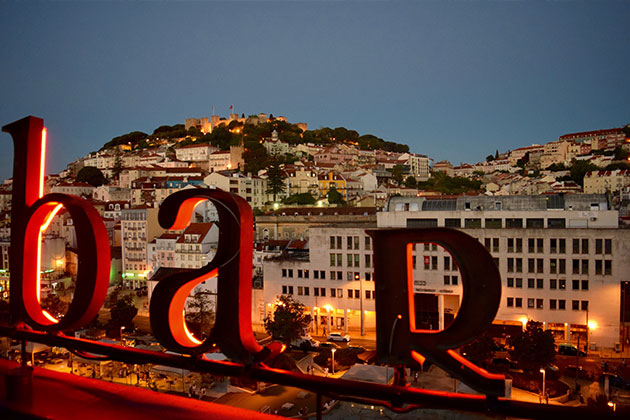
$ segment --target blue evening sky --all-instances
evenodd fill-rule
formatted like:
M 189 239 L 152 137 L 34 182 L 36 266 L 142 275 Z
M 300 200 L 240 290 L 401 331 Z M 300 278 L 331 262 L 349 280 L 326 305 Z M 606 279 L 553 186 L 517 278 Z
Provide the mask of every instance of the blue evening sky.
M 0 0 L 0 122 L 1 126 L 30 114 L 44 118 L 49 131 L 49 169 L 56 172 L 78 157 L 100 148 L 110 138 L 135 130 L 150 132 L 159 125 L 183 123 L 185 118 L 209 116 L 213 105 L 217 114 L 227 116 L 229 106 L 246 115 L 262 112 L 286 116 L 290 122 L 307 122 L 310 128 L 343 126 L 409 145 L 413 152 L 425 154 L 437 161 L 447 159 L 453 163 L 481 161 L 487 154 L 554 140 L 560 135 L 571 132 L 618 127 L 630 122 L 630 2 L 504 1 L 419 1 L 215 2 L 211 1 L 95 2 L 20 2 Z M 12 145 L 9 135 L 2 134 L 3 148 L 0 157 L 0 179 L 11 176 Z

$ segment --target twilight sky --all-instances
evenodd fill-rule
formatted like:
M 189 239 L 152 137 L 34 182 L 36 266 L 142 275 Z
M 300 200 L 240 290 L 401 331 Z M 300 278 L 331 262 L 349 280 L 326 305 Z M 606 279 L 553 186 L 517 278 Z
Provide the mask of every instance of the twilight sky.
M 149 133 L 159 125 L 183 123 L 185 118 L 209 116 L 214 105 L 216 115 L 227 116 L 229 106 L 246 115 L 262 112 L 286 116 L 290 122 L 307 122 L 310 128 L 341 126 L 409 145 L 413 152 L 425 154 L 437 161 L 446 159 L 455 164 L 479 161 L 491 153 L 554 140 L 564 133 L 615 127 L 630 123 L 630 2 L 547 2 L 423 1 L 411 2 L 363 1 L 271 2 L 158 1 L 154 2 L 20 2 L 0 0 L 0 126 L 31 114 L 43 118 L 49 131 L 48 172 L 58 172 L 69 162 L 99 148 L 111 138 L 137 129 Z M 5 132 L 0 157 L 0 180 L 12 175 L 12 141 Z

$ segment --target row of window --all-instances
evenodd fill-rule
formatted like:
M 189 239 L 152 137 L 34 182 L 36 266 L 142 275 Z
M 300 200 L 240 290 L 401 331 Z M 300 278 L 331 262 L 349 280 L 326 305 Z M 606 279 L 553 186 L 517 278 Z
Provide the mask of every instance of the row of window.
M 359 299 L 362 297 L 359 289 L 347 289 L 347 299 Z M 337 298 L 343 298 L 344 293 L 344 289 L 340 288 L 330 288 L 330 297 Z M 327 289 L 322 287 L 313 287 L 313 296 L 322 297 L 327 297 Z M 297 296 L 310 296 L 311 288 L 304 286 L 297 286 Z M 282 285 L 282 294 L 291 295 L 294 293 L 294 286 L 290 285 Z M 365 299 L 375 299 L 375 291 L 371 290 L 364 290 Z
M 346 267 L 360 267 L 360 254 L 346 254 Z M 343 254 L 339 253 L 330 253 L 330 266 L 335 267 L 335 266 L 342 267 L 343 265 Z M 372 254 L 364 254 L 364 267 L 370 268 L 372 264 Z
M 532 309 L 544 309 L 544 299 L 540 298 L 526 298 L 527 308 Z M 549 309 L 554 310 L 566 310 L 566 300 L 562 299 L 549 299 Z M 580 310 L 584 311 L 588 310 L 588 305 L 589 301 L 571 300 L 572 310 L 576 311 Z M 507 297 L 507 307 L 511 307 L 522 308 L 524 299 L 519 297 Z
M 309 279 L 311 270 L 305 269 L 295 269 L 296 278 Z M 348 281 L 361 280 L 361 272 L 356 272 L 348 271 L 345 276 Z M 344 280 L 344 271 L 330 271 L 330 280 Z M 313 279 L 317 279 L 326 280 L 326 271 L 322 270 L 312 270 L 313 275 Z M 294 269 L 289 269 L 283 268 L 280 275 L 284 278 L 294 278 Z M 363 272 L 363 280 L 367 281 L 371 281 L 373 276 L 371 272 Z
M 549 274 L 566 274 L 566 259 L 561 259 L 551 258 L 549 261 Z M 572 274 L 589 274 L 589 259 L 572 259 Z M 595 260 L 595 275 L 612 275 L 612 260 Z M 540 258 L 527 258 L 527 273 L 544 273 L 544 259 Z M 519 273 L 523 272 L 523 258 L 515 258 L 509 257 L 507 260 L 507 273 Z
M 346 245 L 345 249 L 352 250 L 360 250 L 360 236 L 347 236 L 345 241 Z M 330 244 L 329 249 L 335 249 L 339 250 L 343 249 L 343 236 L 329 236 Z M 364 250 L 371 250 L 371 238 L 368 236 L 364 236 Z
M 567 284 L 566 279 L 549 279 L 549 289 L 556 290 L 566 290 Z M 571 280 L 572 290 L 589 290 L 589 280 Z M 544 280 L 539 278 L 538 279 L 528 278 L 527 281 L 527 288 L 532 289 L 534 288 L 539 289 L 544 289 Z M 523 278 L 517 278 L 507 277 L 507 288 L 523 288 Z
M 602 255 L 612 255 L 612 239 L 594 239 L 595 254 Z M 590 250 L 589 245 L 590 240 L 587 238 L 577 238 L 572 240 L 572 254 L 589 254 Z M 548 252 L 552 254 L 556 253 L 565 254 L 567 242 L 565 238 L 549 238 Z M 528 253 L 545 253 L 544 238 L 528 238 L 526 241 Z M 525 239 L 521 238 L 507 238 L 507 253 L 522 253 Z M 488 251 L 496 253 L 500 252 L 500 238 L 484 238 L 484 245 Z

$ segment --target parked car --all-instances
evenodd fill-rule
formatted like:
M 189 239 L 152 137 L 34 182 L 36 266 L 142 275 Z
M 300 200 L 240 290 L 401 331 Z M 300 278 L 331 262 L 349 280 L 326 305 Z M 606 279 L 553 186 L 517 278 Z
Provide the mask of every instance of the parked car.
M 323 342 L 319 344 L 319 349 L 338 349 L 341 347 L 336 344 L 331 342 Z
M 603 387 L 605 383 L 605 378 L 608 377 L 610 387 L 618 388 L 626 390 L 630 390 L 630 382 L 622 377 L 614 374 L 608 373 L 604 373 L 600 376 L 599 383 Z
M 518 363 L 513 361 L 508 358 L 502 357 L 497 358 L 493 358 L 491 362 L 491 366 L 492 366 L 497 370 L 503 372 L 511 371 L 518 372 L 523 372 L 521 368 L 519 367 Z
M 305 350 L 310 350 L 315 349 L 321 344 L 315 340 L 309 335 L 306 336 L 303 336 L 295 340 L 290 343 L 291 347 L 300 349 Z
M 329 341 L 348 342 L 350 341 L 350 337 L 348 334 L 344 335 L 340 333 L 333 333 L 335 332 L 328 334 L 327 340 Z
M 366 351 L 366 348 L 362 346 L 354 345 L 356 346 L 349 346 L 347 347 L 349 350 L 361 353 Z
M 557 349 L 557 353 L 561 355 L 576 356 L 578 355 L 578 348 L 575 346 L 571 344 L 566 343 L 564 344 L 559 344 Z M 579 356 L 581 357 L 585 357 L 586 353 L 585 352 L 580 350 L 579 352 Z

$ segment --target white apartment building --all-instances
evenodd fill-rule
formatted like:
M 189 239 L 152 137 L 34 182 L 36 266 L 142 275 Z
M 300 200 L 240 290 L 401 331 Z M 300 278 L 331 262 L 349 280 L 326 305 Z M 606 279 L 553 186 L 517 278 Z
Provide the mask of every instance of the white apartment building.
M 630 185 L 630 170 L 626 170 L 618 169 L 619 170 L 597 171 L 591 171 L 586 174 L 584 178 L 584 193 L 599 194 L 619 192 L 626 186 Z
M 506 333 L 520 329 L 527 320 L 544 321 L 546 329 L 552 330 L 557 342 L 570 342 L 595 348 L 620 348 L 630 337 L 630 314 L 626 309 L 630 304 L 630 263 L 626 257 L 630 249 L 630 231 L 618 227 L 617 212 L 608 210 L 605 197 L 592 195 L 556 196 L 543 197 L 464 197 L 448 200 L 427 200 L 423 198 L 392 197 L 386 211 L 377 213 L 377 227 L 450 227 L 458 229 L 478 239 L 488 249 L 498 266 L 502 280 L 502 299 L 493 330 Z M 370 241 L 363 229 L 341 226 L 310 229 L 309 259 L 280 259 L 264 262 L 264 302 L 267 313 L 271 312 L 277 295 L 291 294 L 317 317 L 315 329 L 325 325 L 333 329 L 345 330 L 361 324 L 360 316 L 363 312 L 365 328 L 374 328 L 374 314 L 372 262 Z M 433 244 L 416 244 L 414 254 L 414 290 L 422 304 L 422 313 L 416 315 L 427 329 L 443 329 L 456 316 L 461 302 L 461 277 L 454 258 L 442 248 Z
M 165 231 L 160 226 L 157 219 L 158 213 L 158 208 L 143 206 L 138 206 L 128 209 L 123 209 L 121 217 L 122 255 L 123 282 L 126 287 L 138 288 L 146 283 L 147 276 L 151 269 L 150 261 L 148 259 L 148 243 L 152 241 L 155 237 L 160 235 Z
M 417 154 L 409 153 L 403 153 L 399 158 L 399 160 L 409 167 L 410 173 L 412 175 L 419 181 L 425 181 L 429 179 L 430 175 L 430 168 L 429 163 L 430 159 L 426 156 Z
M 256 176 L 252 176 L 251 174 L 245 175 L 239 172 L 221 171 L 219 172 L 213 172 L 204 178 L 204 184 L 211 188 L 219 188 L 226 191 L 238 194 L 246 200 L 252 208 L 261 208 L 269 199 L 267 192 L 267 180 Z
M 204 266 L 214 258 L 218 244 L 219 229 L 217 224 L 213 223 L 192 223 L 186 229 L 178 238 L 175 245 L 175 267 L 184 268 L 191 268 L 195 269 Z
M 196 162 L 201 162 L 199 161 L 207 162 L 211 154 L 220 150 L 216 147 L 208 144 L 195 144 L 186 146 L 175 148 L 176 158 L 181 161 Z
M 233 169 L 231 162 L 231 155 L 230 151 L 217 151 L 210 154 L 208 159 L 209 165 L 209 171 L 214 172 L 226 170 Z
M 92 197 L 95 187 L 87 183 L 83 182 L 62 182 L 55 185 L 51 188 L 51 193 L 60 193 L 80 196 L 87 197 Z

